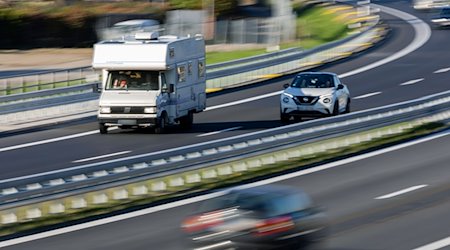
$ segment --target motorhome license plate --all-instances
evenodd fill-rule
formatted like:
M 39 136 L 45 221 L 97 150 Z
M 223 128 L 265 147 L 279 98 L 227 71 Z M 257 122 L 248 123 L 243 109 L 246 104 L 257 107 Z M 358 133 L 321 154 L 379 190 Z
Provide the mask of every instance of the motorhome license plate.
M 136 125 L 137 123 L 137 121 L 135 120 L 118 120 L 118 124 L 125 125 Z

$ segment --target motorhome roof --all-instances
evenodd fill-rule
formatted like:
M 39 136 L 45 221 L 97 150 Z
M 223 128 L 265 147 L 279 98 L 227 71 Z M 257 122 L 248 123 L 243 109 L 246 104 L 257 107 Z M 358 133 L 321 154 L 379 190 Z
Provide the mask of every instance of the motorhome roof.
M 190 39 L 187 37 L 179 37 L 170 35 L 168 36 L 161 36 L 156 39 L 151 39 L 153 40 L 148 39 L 138 40 L 134 38 L 136 37 L 126 37 L 129 39 L 117 40 L 109 40 L 98 42 L 98 44 L 140 44 L 144 43 L 159 44 L 168 44 L 172 42 L 178 41 L 186 39 Z
M 151 19 L 132 19 L 134 20 L 130 20 L 119 22 L 114 24 L 114 26 L 126 26 L 141 25 L 145 24 L 146 25 L 158 25 L 159 23 L 158 21 Z

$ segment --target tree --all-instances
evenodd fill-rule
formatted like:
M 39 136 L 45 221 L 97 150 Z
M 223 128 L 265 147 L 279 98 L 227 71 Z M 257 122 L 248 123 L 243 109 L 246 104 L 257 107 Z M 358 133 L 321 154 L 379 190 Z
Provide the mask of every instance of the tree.
M 170 8 L 175 9 L 204 9 L 209 5 L 213 5 L 215 14 L 217 16 L 227 15 L 231 14 L 236 11 L 236 9 L 238 4 L 238 0 L 169 0 L 169 2 Z

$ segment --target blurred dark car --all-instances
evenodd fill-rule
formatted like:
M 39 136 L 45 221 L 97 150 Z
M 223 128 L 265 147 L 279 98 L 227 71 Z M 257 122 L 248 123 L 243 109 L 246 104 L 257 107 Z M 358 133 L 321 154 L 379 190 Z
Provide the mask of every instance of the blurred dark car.
M 304 249 L 312 246 L 316 247 L 326 235 L 326 225 L 324 212 L 313 204 L 309 196 L 301 190 L 283 186 L 270 185 L 246 189 L 232 189 L 222 196 L 202 202 L 196 214 L 189 217 L 183 222 L 182 228 L 188 236 L 189 245 L 194 249 Z
M 446 27 L 446 28 L 450 27 L 450 7 L 444 7 L 446 8 L 442 8 L 438 16 L 433 17 L 431 21 L 436 28 L 442 28 Z

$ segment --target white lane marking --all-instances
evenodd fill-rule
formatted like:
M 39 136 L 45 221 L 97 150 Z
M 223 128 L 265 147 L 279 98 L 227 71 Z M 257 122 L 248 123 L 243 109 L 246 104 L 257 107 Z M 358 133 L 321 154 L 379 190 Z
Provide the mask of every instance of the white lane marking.
M 415 190 L 423 188 L 429 186 L 425 184 L 424 185 L 420 185 L 414 186 L 404 189 L 391 193 L 374 198 L 377 199 L 386 199 L 401 195 L 410 192 L 415 191 Z
M 0 148 L 0 152 L 2 152 L 29 147 L 44 144 L 61 141 L 76 138 L 86 136 L 99 133 L 98 129 L 94 131 L 91 131 L 65 136 L 39 141 L 22 144 L 8 147 L 2 148 Z
M 436 74 L 443 73 L 450 71 L 450 68 L 442 68 L 444 69 L 440 69 L 433 72 L 434 73 Z
M 218 134 L 224 132 L 226 132 L 240 129 L 243 127 L 241 126 L 236 126 L 238 127 L 234 127 L 226 129 L 225 129 L 218 131 L 211 132 L 198 135 L 197 136 L 197 137 L 201 137 L 213 135 Z
M 384 59 L 349 72 L 339 75 L 340 78 L 344 78 L 353 75 L 361 73 L 377 67 L 395 60 L 412 52 L 420 47 L 427 42 L 431 35 L 431 29 L 426 23 L 416 17 L 401 11 L 394 9 L 374 4 L 372 4 L 376 7 L 380 8 L 382 11 L 400 18 L 411 24 L 415 30 L 415 36 L 413 42 L 401 50 Z M 70 139 L 82 136 L 85 136 L 83 132 L 79 134 L 71 135 L 63 139 L 57 138 L 41 141 L 29 143 L 3 148 L 0 149 L 1 152 L 28 147 L 61 140 Z M 218 105 L 206 108 L 205 111 L 208 111 L 240 104 L 265 98 L 281 94 L 281 90 L 276 92 L 267 94 L 242 100 L 220 105 Z M 84 132 L 93 134 L 98 133 L 97 131 Z
M 56 138 L 48 139 L 40 141 L 33 142 L 2 148 L 0 148 L 0 153 L 3 152 L 19 149 L 34 146 L 39 145 L 56 142 L 66 140 L 77 138 L 94 134 L 98 134 L 99 133 L 98 129 L 93 131 L 89 131 L 60 137 Z M 118 127 L 110 127 L 108 130 L 110 131 L 118 129 Z
M 224 195 L 226 191 L 219 191 L 212 193 L 194 197 L 140 210 L 84 223 L 53 230 L 0 242 L 0 248 L 19 244 L 45 238 L 85 229 L 116 222 L 173 208 L 206 200 Z M 382 149 L 361 155 L 321 165 L 311 168 L 284 175 L 271 178 L 252 183 L 246 184 L 236 187 L 242 189 L 265 185 L 290 179 L 301 176 L 318 172 L 365 159 L 394 151 L 439 138 L 450 135 L 450 131 L 446 131 L 434 135 L 405 143 Z
M 372 92 L 374 93 L 370 93 L 363 95 L 352 98 L 354 99 L 361 99 L 366 98 L 377 95 L 381 94 L 383 92 Z
M 279 91 L 271 93 L 270 93 L 253 97 L 240 100 L 232 102 L 214 106 L 205 108 L 205 111 L 215 110 L 216 109 L 223 108 L 227 107 L 241 104 L 245 103 L 262 99 L 278 95 L 279 95 L 284 91 Z
M 390 62 L 398 59 L 410 53 L 419 48 L 427 42 L 431 36 L 431 30 L 428 24 L 416 17 L 407 13 L 391 8 L 375 4 L 371 4 L 375 7 L 380 9 L 384 12 L 398 17 L 402 19 L 412 25 L 415 31 L 415 36 L 412 43 L 411 43 L 406 47 L 394 54 L 386 58 L 368 65 L 352 71 L 345 73 L 340 76 L 341 78 L 346 77 L 360 73 L 377 67 Z
M 414 249 L 412 250 L 435 250 L 440 249 L 445 247 L 450 246 L 450 236 L 448 237 L 431 243 Z
M 111 157 L 114 156 L 126 154 L 131 152 L 133 151 L 124 151 L 120 152 L 114 153 L 98 156 L 93 157 L 77 160 L 71 162 L 73 163 L 77 163 L 89 161 L 94 160 L 105 158 Z
M 413 84 L 420 82 L 424 80 L 424 78 L 419 78 L 421 79 L 416 79 L 405 82 L 400 84 L 400 86 L 412 85 Z

